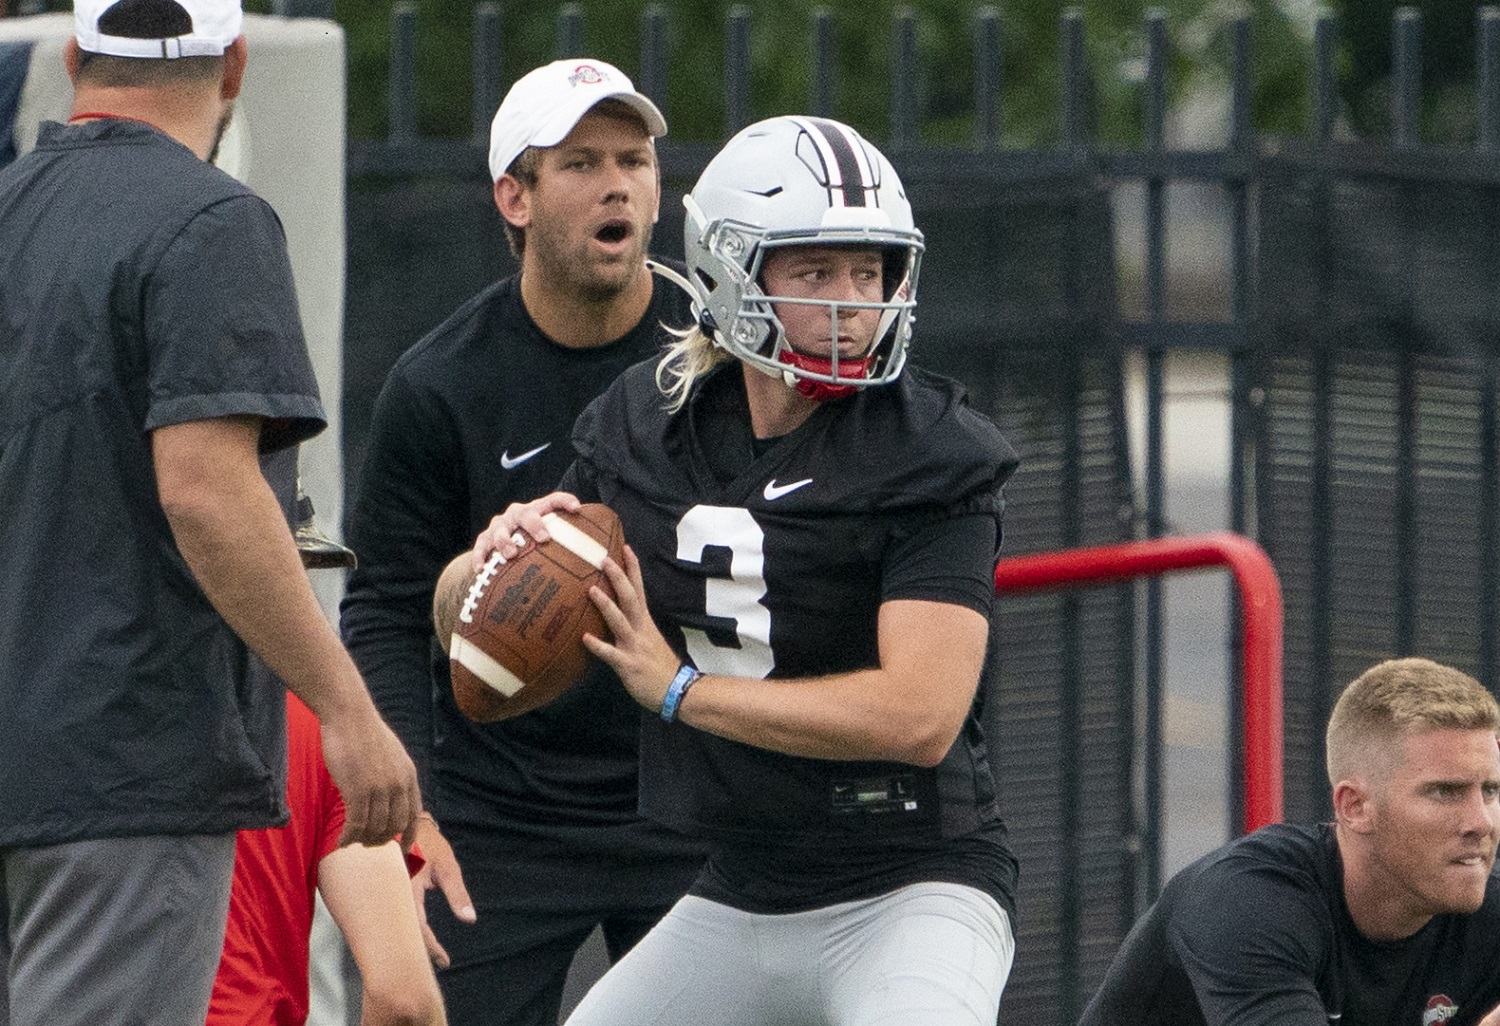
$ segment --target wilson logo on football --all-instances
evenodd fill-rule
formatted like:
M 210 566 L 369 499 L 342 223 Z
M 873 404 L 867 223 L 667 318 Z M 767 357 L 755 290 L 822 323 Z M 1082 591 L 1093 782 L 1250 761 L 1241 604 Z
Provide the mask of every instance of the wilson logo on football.
M 624 535 L 617 516 L 602 504 L 584 504 L 574 512 L 554 511 L 541 517 L 550 539 L 537 545 L 519 534 L 515 539 L 520 551 L 507 560 L 494 553 L 477 574 L 472 569 L 472 553 L 459 553 L 444 569 L 433 591 L 433 626 L 449 657 L 449 671 L 455 702 L 464 715 L 478 722 L 493 722 L 536 709 L 562 694 L 584 675 L 590 656 L 581 638 L 588 633 L 608 640 L 610 632 L 591 596 L 593 586 L 609 591 L 609 582 L 602 568 L 606 558 L 618 563 L 624 559 Z

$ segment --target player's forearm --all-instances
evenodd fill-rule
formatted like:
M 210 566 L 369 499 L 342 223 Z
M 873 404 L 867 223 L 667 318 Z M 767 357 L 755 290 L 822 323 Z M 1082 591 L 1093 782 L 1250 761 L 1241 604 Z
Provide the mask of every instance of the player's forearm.
M 366 982 L 362 994 L 360 1026 L 446 1026 L 447 1019 L 437 986 L 430 976 L 426 979 L 406 981 L 365 977 Z
M 681 722 L 724 738 L 791 755 L 820 759 L 892 761 L 922 766 L 936 765 L 951 747 L 963 722 L 929 709 L 886 700 L 892 693 L 908 686 L 886 671 L 874 669 L 814 678 L 765 680 L 707 675 L 691 688 L 676 717 Z
M 970 709 L 983 661 L 987 631 L 987 620 L 975 611 L 945 603 L 896 601 L 883 604 L 879 617 L 881 667 L 807 680 L 755 680 L 708 677 L 692 687 L 678 714 L 686 723 L 728 738 L 790 754 L 821 758 L 897 761 L 922 766 L 936 765 L 952 746 Z
M 590 590 L 612 638 L 585 634 L 585 646 L 614 670 L 634 699 L 648 710 L 662 710 L 670 696 L 677 720 L 718 736 L 789 755 L 826 759 L 895 761 L 921 766 L 936 766 L 952 747 L 972 705 L 984 657 L 988 631 L 988 618 L 970 607 L 929 600 L 888 600 L 879 608 L 877 628 L 879 665 L 872 668 L 803 679 L 762 679 L 721 674 L 714 653 L 704 653 L 699 667 L 706 675 L 673 694 L 681 680 L 678 658 L 655 624 L 645 600 L 639 560 L 627 546 L 622 565 L 609 558 L 602 562 L 609 586 Z M 517 528 L 539 538 L 531 523 L 552 498 L 498 515 L 476 544 L 477 557 L 495 550 L 508 559 L 517 550 L 510 533 Z
M 422 938 L 405 866 L 395 845 L 372 848 L 347 847 L 328 854 L 318 865 L 318 887 L 332 916 L 345 938 L 363 980 L 362 1026 L 441 1026 L 446 1022 L 442 1002 Z

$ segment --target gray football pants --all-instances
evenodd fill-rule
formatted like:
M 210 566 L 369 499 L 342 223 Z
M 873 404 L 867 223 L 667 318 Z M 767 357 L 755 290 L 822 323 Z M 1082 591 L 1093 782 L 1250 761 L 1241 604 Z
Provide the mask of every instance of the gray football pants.
M 690 895 L 680 900 L 655 928 L 594 986 L 567 1022 L 567 1026 L 872 1026 L 994 1026 L 1001 994 L 1014 956 L 1014 939 L 1008 917 L 992 897 L 976 889 L 949 883 L 920 883 L 874 898 L 801 913 L 774 915 L 751 914 Z
M 5 990 L 9 991 L 10 1026 L 180 1026 L 203 1022 L 222 949 L 234 861 L 235 834 L 109 838 L 46 847 L 0 849 L 0 961 L 0 1023 L 4 1023 Z

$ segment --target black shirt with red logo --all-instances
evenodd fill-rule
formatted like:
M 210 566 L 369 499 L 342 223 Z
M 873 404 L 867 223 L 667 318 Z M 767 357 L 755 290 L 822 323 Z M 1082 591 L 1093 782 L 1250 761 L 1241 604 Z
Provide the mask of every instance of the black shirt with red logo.
M 1276 824 L 1237 840 L 1181 870 L 1127 937 L 1079 1026 L 1466 1026 L 1472 1026 L 1500 1003 L 1500 878 L 1492 873 L 1482 907 L 1471 915 L 1437 915 L 1413 936 L 1394 942 L 1373 941 L 1358 931 L 1345 905 L 1340 861 L 1333 826 Z

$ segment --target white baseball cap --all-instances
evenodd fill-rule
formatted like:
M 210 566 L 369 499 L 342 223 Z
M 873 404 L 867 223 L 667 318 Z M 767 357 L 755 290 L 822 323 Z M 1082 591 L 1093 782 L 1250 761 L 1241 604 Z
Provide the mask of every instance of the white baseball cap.
M 594 105 L 610 97 L 626 103 L 641 116 L 651 138 L 667 134 L 666 122 L 658 108 L 646 96 L 636 91 L 630 79 L 622 71 L 603 61 L 583 57 L 558 60 L 529 72 L 512 86 L 500 105 L 491 125 L 489 165 L 494 181 L 502 177 L 516 158 L 528 147 L 550 147 L 559 144 Z
M 243 17 L 240 0 L 74 0 L 75 32 L 79 47 L 86 52 L 125 57 L 168 58 L 222 55 L 228 46 L 241 35 Z M 111 22 L 123 22 L 127 28 L 157 23 L 165 30 L 181 28 L 171 34 L 145 38 L 113 34 L 120 26 Z

